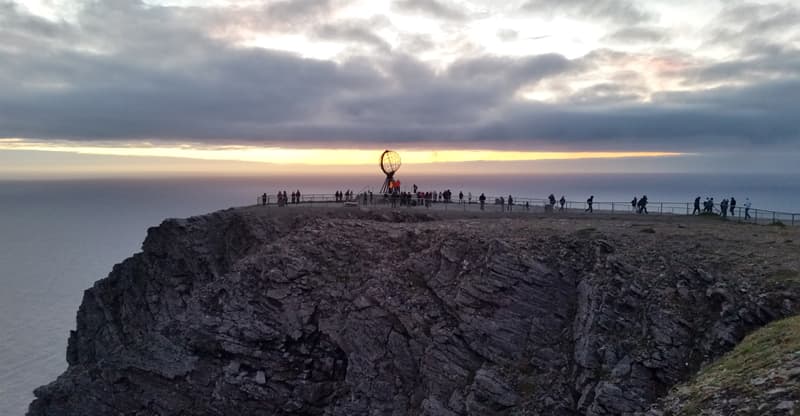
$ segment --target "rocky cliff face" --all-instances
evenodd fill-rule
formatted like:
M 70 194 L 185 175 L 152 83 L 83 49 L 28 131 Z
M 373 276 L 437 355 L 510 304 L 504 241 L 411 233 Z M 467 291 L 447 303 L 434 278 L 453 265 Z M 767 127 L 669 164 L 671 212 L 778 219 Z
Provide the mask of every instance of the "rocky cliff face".
M 620 219 L 440 218 L 422 214 L 336 210 L 273 210 L 254 208 L 224 211 L 184 220 L 169 220 L 149 231 L 142 251 L 115 267 L 111 274 L 86 291 L 67 350 L 68 370 L 51 384 L 37 389 L 29 415 L 540 415 L 632 415 L 645 410 L 668 389 L 732 347 L 748 332 L 776 319 L 799 312 L 800 291 L 796 284 L 769 278 L 776 259 L 797 251 L 797 244 L 785 236 L 794 230 L 692 221 L 688 225 L 665 219 L 642 225 Z M 719 242 L 733 226 L 749 237 Z M 742 252 L 751 242 L 760 248 Z

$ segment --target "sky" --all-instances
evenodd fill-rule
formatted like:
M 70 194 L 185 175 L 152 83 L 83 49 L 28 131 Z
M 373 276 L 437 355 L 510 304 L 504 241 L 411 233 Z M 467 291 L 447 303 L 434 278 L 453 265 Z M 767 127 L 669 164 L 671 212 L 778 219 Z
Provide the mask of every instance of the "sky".
M 739 171 L 800 173 L 800 5 L 790 1 L 524 0 L 502 2 L 483 0 L 290 0 L 286 1 L 162 0 L 0 0 L 0 175 L 7 178 L 28 177 L 209 172 L 322 172 L 376 165 L 381 150 L 397 149 L 406 164 L 433 172 L 458 162 L 477 173 L 541 169 L 554 159 L 577 171 Z

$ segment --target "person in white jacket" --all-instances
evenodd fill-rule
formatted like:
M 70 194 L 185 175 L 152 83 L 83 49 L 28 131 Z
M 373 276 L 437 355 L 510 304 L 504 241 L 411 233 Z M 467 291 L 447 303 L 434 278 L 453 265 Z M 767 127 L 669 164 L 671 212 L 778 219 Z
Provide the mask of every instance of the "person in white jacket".
M 744 205 L 745 209 L 745 220 L 750 219 L 749 211 L 751 207 L 751 202 L 749 198 L 750 197 L 746 198 Z

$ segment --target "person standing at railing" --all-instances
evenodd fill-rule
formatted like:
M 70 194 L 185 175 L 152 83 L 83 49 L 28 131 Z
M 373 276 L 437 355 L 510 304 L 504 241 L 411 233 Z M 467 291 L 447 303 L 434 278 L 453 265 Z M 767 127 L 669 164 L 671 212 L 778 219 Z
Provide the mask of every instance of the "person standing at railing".
M 631 202 L 632 210 L 632 212 L 636 213 L 638 201 L 636 196 L 635 195 Z
M 645 213 L 643 214 L 648 214 L 646 207 L 648 200 L 646 195 L 643 195 L 640 200 L 639 198 L 638 207 L 638 213 L 640 214 Z
M 700 203 L 701 197 L 699 196 L 698 195 L 694 201 L 694 209 L 692 213 L 692 215 L 695 215 L 700 213 Z
M 300 189 L 296 190 L 296 203 L 299 204 L 301 200 L 301 194 L 299 190 Z
M 267 198 L 267 194 L 265 193 L 263 193 L 262 197 L 261 195 L 262 206 L 266 206 Z
M 463 191 L 460 191 L 459 194 L 459 204 L 463 204 L 463 198 L 464 196 Z
M 480 198 L 479 196 L 480 208 L 483 212 L 486 199 L 486 198 L 484 194 L 485 193 L 481 193 Z
M 735 211 L 736 201 L 734 197 L 731 197 L 730 200 L 730 212 L 731 216 L 735 216 Z
M 511 212 L 512 210 L 513 204 L 513 200 L 512 195 L 509 195 L 508 198 L 508 211 Z
M 750 197 L 746 198 L 744 205 L 745 209 L 745 220 L 749 219 L 751 218 L 749 212 L 749 211 L 751 207 L 751 202 L 749 198 Z
M 727 199 L 723 199 L 720 204 L 720 213 L 721 217 L 725 218 L 727 217 L 728 207 L 728 201 Z
M 566 200 L 564 195 L 563 194 L 560 200 L 559 199 L 560 207 L 560 211 L 564 211 L 565 207 Z
M 585 210 L 585 212 L 589 212 L 592 213 L 593 211 L 593 195 L 591 195 L 590 198 L 588 198 L 586 202 L 588 206 Z

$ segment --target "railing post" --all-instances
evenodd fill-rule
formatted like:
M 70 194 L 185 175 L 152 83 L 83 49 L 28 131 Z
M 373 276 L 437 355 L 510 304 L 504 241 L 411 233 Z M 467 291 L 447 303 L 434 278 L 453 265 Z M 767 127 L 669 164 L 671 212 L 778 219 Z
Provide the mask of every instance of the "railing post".
M 690 215 L 689 206 L 691 204 L 687 203 L 686 204 L 686 214 L 687 216 Z
M 660 205 L 660 215 L 663 215 L 663 202 L 661 202 Z

